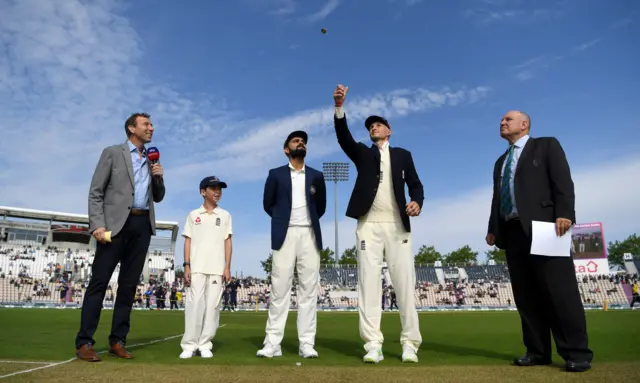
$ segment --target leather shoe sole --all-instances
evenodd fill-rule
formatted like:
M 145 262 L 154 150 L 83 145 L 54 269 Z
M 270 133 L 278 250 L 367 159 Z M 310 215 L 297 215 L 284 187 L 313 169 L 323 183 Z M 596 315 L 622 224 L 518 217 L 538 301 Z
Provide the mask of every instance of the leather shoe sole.
M 571 372 L 584 372 L 590 369 L 592 367 L 591 366 L 590 362 L 575 362 L 570 361 L 566 362 L 565 367 L 566 371 Z
M 133 359 L 133 355 L 129 353 L 117 353 L 109 349 L 108 354 L 109 355 L 113 357 L 116 357 L 124 359 Z
M 90 357 L 85 357 L 87 356 L 82 357 L 79 355 L 77 355 L 77 359 L 80 360 L 88 362 L 100 362 L 101 360 L 98 356 Z
M 525 357 L 521 358 L 518 358 L 514 359 L 513 364 L 517 366 L 523 366 L 525 367 L 543 365 L 549 365 L 552 363 L 551 360 L 545 359 L 537 359 Z

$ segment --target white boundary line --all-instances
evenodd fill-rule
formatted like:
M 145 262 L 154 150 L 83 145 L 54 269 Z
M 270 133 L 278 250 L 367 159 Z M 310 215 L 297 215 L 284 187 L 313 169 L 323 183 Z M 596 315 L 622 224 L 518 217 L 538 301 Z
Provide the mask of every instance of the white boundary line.
M 46 365 L 26 370 L 23 370 L 8 374 L 2 375 L 0 377 L 2 379 L 17 375 L 33 372 L 39 370 L 53 367 L 71 362 L 77 360 L 77 357 L 66 360 L 52 363 L 48 362 L 18 361 L 1 361 L 4 363 L 16 363 L 33 364 L 42 363 Z M 131 348 L 139 346 L 144 346 L 166 341 L 182 336 L 183 334 L 176 335 L 148 342 L 135 344 L 126 346 L 127 348 Z M 97 353 L 98 354 L 102 354 L 107 352 L 109 350 L 104 350 Z M 226 327 L 226 323 L 218 326 L 218 328 Z
M 7 363 L 12 364 L 10 363 L 17 364 L 48 364 L 55 363 L 57 362 L 51 361 L 46 362 L 42 361 L 29 361 L 9 360 L 0 360 L 0 363 Z

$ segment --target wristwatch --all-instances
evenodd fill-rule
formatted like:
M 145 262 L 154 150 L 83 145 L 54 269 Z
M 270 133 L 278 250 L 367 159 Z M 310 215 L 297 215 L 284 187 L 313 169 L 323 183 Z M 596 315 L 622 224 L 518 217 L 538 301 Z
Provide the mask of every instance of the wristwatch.
M 190 266 L 190 262 L 184 262 L 183 265 L 183 267 Z

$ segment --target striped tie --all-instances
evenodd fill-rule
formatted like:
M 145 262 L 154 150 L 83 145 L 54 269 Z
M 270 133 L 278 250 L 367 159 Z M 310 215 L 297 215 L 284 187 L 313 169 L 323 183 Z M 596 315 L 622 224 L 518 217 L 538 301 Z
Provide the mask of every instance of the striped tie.
M 514 153 L 514 145 L 511 145 L 506 161 L 505 166 L 504 173 L 502 179 L 500 197 L 500 211 L 503 216 L 507 216 L 512 213 L 513 208 L 513 204 L 510 187 L 510 182 L 512 178 L 512 168 Z

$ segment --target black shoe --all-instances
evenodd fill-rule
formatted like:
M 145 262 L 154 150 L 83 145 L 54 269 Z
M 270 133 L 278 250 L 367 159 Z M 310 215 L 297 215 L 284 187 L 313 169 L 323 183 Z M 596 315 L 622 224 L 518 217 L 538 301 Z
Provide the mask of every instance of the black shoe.
M 514 364 L 517 366 L 527 366 L 546 365 L 550 365 L 551 363 L 551 359 L 540 358 L 536 358 L 531 356 L 525 355 L 525 356 L 518 358 L 514 359 Z
M 567 361 L 565 364 L 566 371 L 571 372 L 584 372 L 590 369 L 592 364 L 588 361 Z

